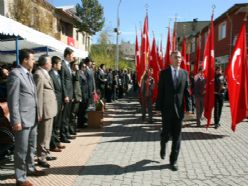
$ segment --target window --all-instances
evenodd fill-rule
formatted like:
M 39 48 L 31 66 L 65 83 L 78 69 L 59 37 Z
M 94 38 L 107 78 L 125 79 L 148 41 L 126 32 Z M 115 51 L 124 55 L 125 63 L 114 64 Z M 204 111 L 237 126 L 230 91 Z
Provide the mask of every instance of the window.
M 222 40 L 222 39 L 226 38 L 226 21 L 222 23 L 221 23 L 218 28 L 218 40 Z

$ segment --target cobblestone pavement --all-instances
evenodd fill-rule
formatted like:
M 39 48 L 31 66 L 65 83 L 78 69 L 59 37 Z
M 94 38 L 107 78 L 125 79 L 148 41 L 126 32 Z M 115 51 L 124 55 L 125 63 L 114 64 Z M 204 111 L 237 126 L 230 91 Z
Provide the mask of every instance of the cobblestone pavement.
M 104 120 L 106 125 L 103 130 L 95 130 L 88 129 L 78 134 L 77 139 L 72 141 L 62 153 L 52 153 L 59 159 L 51 163 L 52 168 L 46 170 L 50 173 L 48 176 L 39 178 L 29 177 L 29 180 L 36 186 L 68 186 L 72 185 L 77 186 L 105 186 L 109 185 L 118 186 L 143 186 L 178 185 L 182 186 L 187 185 L 198 185 L 202 186 L 207 185 L 211 186 L 218 185 L 224 186 L 231 185 L 235 185 L 248 186 L 248 137 L 247 133 L 248 129 L 247 121 L 243 122 L 237 127 L 237 131 L 233 133 L 230 128 L 230 116 L 229 107 L 225 104 L 221 121 L 222 126 L 218 129 L 210 128 L 207 130 L 203 127 L 196 127 L 195 121 L 188 121 L 184 122 L 183 137 L 178 163 L 179 167 L 179 171 L 173 173 L 169 168 L 169 164 L 168 156 L 170 152 L 171 142 L 167 147 L 167 154 L 165 160 L 161 160 L 159 156 L 160 147 L 159 142 L 159 137 L 161 125 L 161 119 L 158 114 L 155 114 L 155 119 L 153 124 L 141 121 L 140 107 L 136 99 L 124 99 L 108 105 Z M 0 163 L 0 185 L 14 185 L 15 181 L 13 178 L 13 162 L 9 162 L 2 164 Z
M 237 131 L 233 133 L 230 128 L 230 116 L 229 107 L 225 104 L 221 121 L 221 127 L 216 130 L 214 128 L 196 127 L 195 121 L 188 121 L 184 122 L 183 137 L 178 163 L 180 171 L 174 172 L 169 169 L 169 164 L 168 155 L 170 152 L 171 142 L 167 146 L 167 155 L 165 160 L 161 161 L 159 154 L 160 149 L 159 138 L 161 123 L 160 117 L 155 117 L 155 122 L 151 124 L 141 121 L 140 109 L 137 100 L 121 100 L 116 103 L 108 105 L 108 115 L 111 125 L 106 126 L 101 141 L 97 146 L 86 165 L 83 168 L 79 176 L 75 182 L 74 186 L 97 186 L 95 185 L 104 186 L 110 185 L 117 186 L 125 186 L 129 185 L 136 186 L 145 186 L 151 185 L 155 186 L 164 185 L 177 185 L 181 186 L 186 185 L 198 185 L 202 186 L 207 185 L 211 186 L 218 185 L 224 186 L 231 185 L 239 185 L 248 186 L 248 137 L 247 133 L 248 129 L 247 121 L 243 122 L 237 127 Z

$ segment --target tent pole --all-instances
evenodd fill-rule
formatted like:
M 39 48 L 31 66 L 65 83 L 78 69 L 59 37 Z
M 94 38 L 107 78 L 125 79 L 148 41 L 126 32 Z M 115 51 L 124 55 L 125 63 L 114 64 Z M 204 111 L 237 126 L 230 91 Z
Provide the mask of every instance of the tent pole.
M 46 55 L 49 55 L 49 50 L 47 46 L 46 47 Z
M 19 63 L 19 38 L 17 35 L 16 39 L 16 43 L 15 41 L 16 47 L 16 64 L 18 67 Z

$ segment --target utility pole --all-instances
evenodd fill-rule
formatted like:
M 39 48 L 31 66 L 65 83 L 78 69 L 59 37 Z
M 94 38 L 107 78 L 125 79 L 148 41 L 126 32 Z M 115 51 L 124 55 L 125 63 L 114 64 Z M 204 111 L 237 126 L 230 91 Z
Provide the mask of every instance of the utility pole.
M 119 62 L 119 42 L 120 28 L 120 24 L 119 11 L 120 5 L 122 0 L 119 0 L 118 6 L 117 9 L 117 26 L 114 30 L 115 33 L 116 31 L 116 55 L 115 66 L 115 70 L 118 70 Z

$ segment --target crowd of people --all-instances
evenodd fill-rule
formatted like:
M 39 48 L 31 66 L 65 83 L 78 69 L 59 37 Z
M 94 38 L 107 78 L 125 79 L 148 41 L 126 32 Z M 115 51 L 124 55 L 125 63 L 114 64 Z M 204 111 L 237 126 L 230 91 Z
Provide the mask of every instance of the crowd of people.
M 67 47 L 64 52 L 64 59 L 56 56 L 41 55 L 36 63 L 34 56 L 34 52 L 29 49 L 23 49 L 19 51 L 19 66 L 9 66 L 5 65 L 0 68 L 0 74 L 1 78 L 0 85 L 0 96 L 1 102 L 7 101 L 10 115 L 10 124 L 15 137 L 15 148 L 14 152 L 15 172 L 15 177 L 18 185 L 26 186 L 27 185 L 33 185 L 27 179 L 27 175 L 41 176 L 46 175 L 46 172 L 36 170 L 34 162 L 36 157 L 38 166 L 46 168 L 50 168 L 49 161 L 56 160 L 56 157 L 51 156 L 49 152 L 61 152 L 65 147 L 64 143 L 69 143 L 76 138 L 77 131 L 81 128 L 87 128 L 87 111 L 96 109 L 96 102 L 102 99 L 104 103 L 114 101 L 127 95 L 132 91 L 137 91 L 136 75 L 127 70 L 114 71 L 111 69 L 106 70 L 105 65 L 101 64 L 98 69 L 93 61 L 88 57 L 83 60 L 78 62 L 74 56 L 74 51 Z
M 69 143 L 76 138 L 77 131 L 81 128 L 87 127 L 87 111 L 96 109 L 95 104 L 102 99 L 104 103 L 111 102 L 130 94 L 130 92 L 140 95 L 142 118 L 143 122 L 146 117 L 146 113 L 148 110 L 149 123 L 153 122 L 152 108 L 154 100 L 154 88 L 158 86 L 158 94 L 156 104 L 156 108 L 161 111 L 162 120 L 161 145 L 160 155 L 163 160 L 166 152 L 166 144 L 172 136 L 172 148 L 170 158 L 170 163 L 172 170 L 177 170 L 177 160 L 180 148 L 182 123 L 185 111 L 188 112 L 196 110 L 196 121 L 197 127 L 201 125 L 202 116 L 204 108 L 204 97 L 206 93 L 206 81 L 204 77 L 204 69 L 200 66 L 199 73 L 194 76 L 189 76 L 186 71 L 180 69 L 181 59 L 181 53 L 177 51 L 171 53 L 171 65 L 166 69 L 161 71 L 158 85 L 154 85 L 153 72 L 152 68 L 148 69 L 142 78 L 140 89 L 135 74 L 127 70 L 114 71 L 111 69 L 106 70 L 105 64 L 101 64 L 97 70 L 95 63 L 89 57 L 79 62 L 75 59 L 73 50 L 69 48 L 65 48 L 63 60 L 57 56 L 41 55 L 35 63 L 34 52 L 28 49 L 23 49 L 19 51 L 19 65 L 10 67 L 4 65 L 0 69 L 0 96 L 1 102 L 7 101 L 10 114 L 10 123 L 15 134 L 15 149 L 14 153 L 15 167 L 15 177 L 17 181 L 17 185 L 32 185 L 27 179 L 27 175 L 32 175 L 39 176 L 46 175 L 46 172 L 36 170 L 34 162 L 36 156 L 38 166 L 50 168 L 48 161 L 57 160 L 50 155 L 50 151 L 57 152 L 61 152 L 65 147 L 64 143 Z M 226 82 L 221 70 L 221 67 L 217 67 L 215 78 L 215 104 L 214 115 L 215 129 L 220 126 L 220 120 L 223 103 L 226 90 Z

